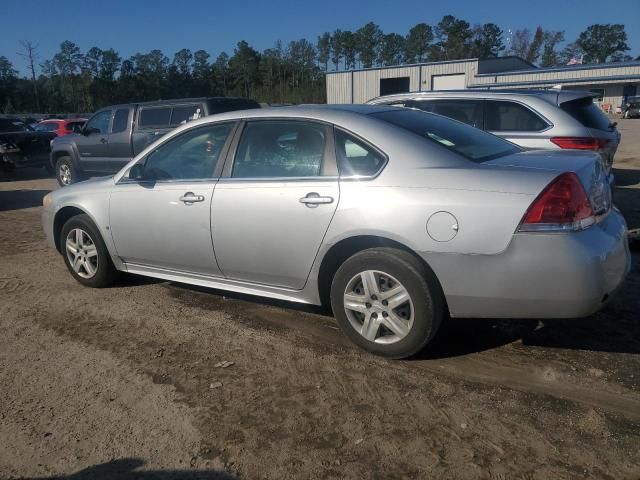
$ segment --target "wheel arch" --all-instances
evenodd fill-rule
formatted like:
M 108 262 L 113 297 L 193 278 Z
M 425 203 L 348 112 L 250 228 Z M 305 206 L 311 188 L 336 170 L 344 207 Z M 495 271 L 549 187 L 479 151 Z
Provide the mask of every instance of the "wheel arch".
M 50 155 L 50 160 L 51 166 L 55 169 L 57 161 L 62 157 L 70 157 L 72 163 L 76 169 L 79 169 L 78 160 L 79 157 L 73 145 L 65 145 L 64 148 L 57 149 L 52 151 Z
M 343 239 L 330 247 L 323 257 L 318 270 L 317 282 L 319 298 L 324 307 L 330 308 L 330 291 L 333 278 L 340 265 L 350 257 L 355 254 L 366 249 L 383 247 L 394 248 L 407 252 L 417 259 L 434 277 L 440 289 L 445 306 L 446 311 L 448 312 L 448 308 L 442 286 L 437 276 L 429 264 L 419 255 L 412 249 L 400 242 L 385 237 L 374 235 L 358 235 Z
M 87 212 L 76 206 L 65 206 L 58 210 L 55 215 L 53 225 L 53 234 L 56 248 L 58 252 L 62 253 L 62 247 L 60 243 L 60 235 L 63 227 L 66 222 L 72 217 L 85 214 L 91 217 Z M 92 217 L 92 219 L 95 225 L 95 222 Z

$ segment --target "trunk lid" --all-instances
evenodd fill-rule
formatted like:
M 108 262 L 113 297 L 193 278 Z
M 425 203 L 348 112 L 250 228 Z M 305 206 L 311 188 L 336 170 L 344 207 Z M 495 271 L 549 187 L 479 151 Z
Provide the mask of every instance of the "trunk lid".
M 585 152 L 573 150 L 547 151 L 526 151 L 485 162 L 484 165 L 499 167 L 510 167 L 527 170 L 538 170 L 550 172 L 555 172 L 559 175 L 565 172 L 574 172 L 580 180 L 590 201 L 595 214 L 600 215 L 608 212 L 611 207 L 611 192 L 605 168 L 599 155 L 594 152 Z

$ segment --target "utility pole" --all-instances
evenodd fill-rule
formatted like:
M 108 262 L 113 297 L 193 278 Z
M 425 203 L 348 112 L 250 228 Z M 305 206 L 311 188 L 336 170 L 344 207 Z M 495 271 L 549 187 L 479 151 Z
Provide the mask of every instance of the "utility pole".
M 18 55 L 24 58 L 28 61 L 35 97 L 37 114 L 41 112 L 37 82 L 35 71 L 35 63 L 38 56 L 37 51 L 38 45 L 33 45 L 33 43 L 25 40 L 26 41 L 20 41 L 25 53 L 18 53 Z

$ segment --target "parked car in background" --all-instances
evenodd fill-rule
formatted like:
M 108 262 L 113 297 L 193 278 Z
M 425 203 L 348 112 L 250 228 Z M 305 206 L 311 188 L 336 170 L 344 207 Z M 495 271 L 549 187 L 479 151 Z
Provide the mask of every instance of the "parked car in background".
M 80 133 L 83 126 L 86 122 L 86 118 L 73 118 L 71 119 L 60 119 L 44 120 L 38 123 L 34 128 L 37 131 L 45 131 L 54 133 L 58 136 L 62 136 L 74 133 Z
M 61 137 L 52 143 L 51 165 L 61 186 L 68 185 L 91 175 L 110 174 L 116 173 L 136 155 L 149 145 L 178 126 L 198 118 L 214 114 L 237 110 L 260 108 L 258 103 L 250 99 L 221 97 L 210 97 L 159 101 L 111 106 L 98 111 L 87 121 L 80 135 Z
M 121 271 L 179 282 L 304 303 L 330 305 L 343 330 L 357 345 L 376 354 L 399 359 L 416 353 L 434 337 L 447 312 L 453 317 L 524 318 L 567 318 L 587 316 L 600 309 L 621 284 L 630 267 L 626 222 L 613 205 L 601 160 L 592 152 L 562 151 L 528 151 L 495 136 L 444 117 L 410 109 L 384 106 L 328 105 L 272 108 L 222 114 L 187 123 L 144 150 L 115 176 L 91 180 L 54 191 L 44 198 L 43 225 L 49 245 L 60 252 L 73 278 L 91 288 L 109 286 Z
M 626 102 L 623 109 L 622 113 L 624 118 L 640 118 L 640 97 L 637 96 L 633 97 L 629 97 Z
M 38 132 L 32 129 L 21 120 L 13 118 L 0 118 L 0 167 L 5 171 L 10 171 L 16 168 L 27 167 L 45 167 L 52 173 L 49 162 L 50 146 L 51 141 L 56 135 L 49 132 Z
M 616 127 L 594 102 L 589 91 L 550 90 L 471 90 L 421 92 L 384 96 L 371 100 L 368 104 L 401 106 L 418 109 L 446 116 L 504 138 L 526 149 L 573 149 L 594 151 L 600 154 L 609 174 L 620 139 L 620 134 Z

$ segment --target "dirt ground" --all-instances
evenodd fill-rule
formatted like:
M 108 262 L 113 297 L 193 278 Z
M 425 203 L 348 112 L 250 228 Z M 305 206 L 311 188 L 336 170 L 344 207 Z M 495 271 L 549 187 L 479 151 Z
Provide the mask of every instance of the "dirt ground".
M 0 182 L 0 478 L 117 479 L 220 479 L 355 478 L 564 479 L 575 478 L 640 479 L 640 251 L 633 253 L 634 269 L 619 296 L 601 312 L 589 319 L 536 321 L 450 320 L 431 348 L 412 361 L 386 361 L 358 351 L 340 332 L 334 320 L 310 308 L 139 278 L 125 278 L 117 287 L 100 290 L 84 289 L 71 278 L 58 254 L 47 249 L 39 222 L 42 196 L 57 185 L 39 171 L 24 171 Z M 619 122 L 624 139 L 616 158 L 617 201 L 632 229 L 640 226 L 640 119 Z M 235 362 L 226 368 L 217 366 L 222 361 Z

